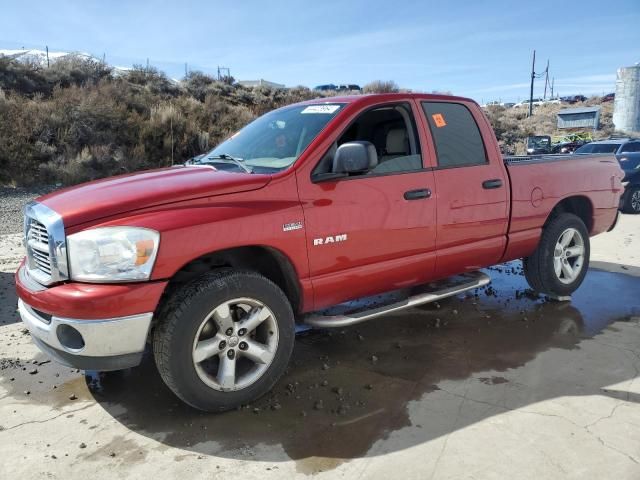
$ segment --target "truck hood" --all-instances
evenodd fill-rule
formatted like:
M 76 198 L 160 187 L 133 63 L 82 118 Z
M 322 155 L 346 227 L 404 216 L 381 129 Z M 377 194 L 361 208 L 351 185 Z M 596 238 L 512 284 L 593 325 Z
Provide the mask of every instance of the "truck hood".
M 113 177 L 63 189 L 36 199 L 62 216 L 65 227 L 70 227 L 90 221 L 123 213 L 160 205 L 193 199 L 254 190 L 264 187 L 270 180 L 270 175 L 235 173 L 219 171 L 210 166 L 188 167 L 181 166 Z

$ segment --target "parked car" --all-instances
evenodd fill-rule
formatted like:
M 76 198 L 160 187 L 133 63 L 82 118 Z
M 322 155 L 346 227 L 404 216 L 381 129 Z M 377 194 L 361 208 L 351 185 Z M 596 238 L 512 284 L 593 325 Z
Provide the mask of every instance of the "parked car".
M 336 91 L 338 87 L 336 85 L 332 84 L 325 84 L 323 85 L 319 85 L 314 88 L 314 90 L 319 91 Z
M 40 197 L 25 209 L 26 257 L 15 274 L 20 313 L 37 346 L 57 361 L 80 369 L 115 370 L 138 366 L 147 342 L 151 342 L 157 368 L 168 387 L 187 404 L 205 411 L 221 411 L 247 404 L 270 390 L 286 369 L 294 344 L 296 323 L 325 328 L 339 328 L 487 285 L 491 278 L 478 269 L 523 257 L 525 277 L 534 290 L 554 296 L 568 296 L 582 284 L 589 265 L 589 238 L 615 226 L 623 173 L 613 156 L 554 157 L 502 157 L 489 122 L 476 102 L 462 97 L 403 93 L 318 99 L 284 107 L 262 116 L 205 155 L 197 164 L 160 169 L 90 182 Z M 347 302 L 393 290 L 394 301 L 366 309 Z
M 575 151 L 586 143 L 583 141 L 572 141 L 570 142 L 564 142 L 558 143 L 552 146 L 551 153 L 554 154 L 570 154 L 575 152 Z
M 531 100 L 527 99 L 513 105 L 513 108 L 517 108 L 526 107 L 528 108 L 530 101 Z M 543 99 L 539 98 L 534 98 L 532 104 L 535 107 L 542 105 L 544 103 Z
M 611 93 L 604 95 L 601 100 L 603 102 L 607 102 L 614 101 L 615 99 L 615 93 Z
M 527 154 L 535 155 L 536 154 L 546 154 L 551 153 L 552 148 L 550 136 L 528 136 L 527 139 Z
M 621 198 L 621 208 L 623 212 L 636 214 L 640 213 L 640 140 L 629 138 L 611 138 L 613 139 L 592 142 L 579 148 L 574 153 L 579 154 L 610 153 L 614 154 L 625 174 L 623 180 L 624 192 Z
M 568 103 L 573 104 L 586 101 L 588 99 L 583 95 L 572 95 L 568 96 L 560 97 L 560 101 Z
M 360 86 L 355 84 L 348 84 L 344 85 L 340 85 L 337 87 L 337 91 L 348 92 L 353 92 L 360 91 L 362 90 Z

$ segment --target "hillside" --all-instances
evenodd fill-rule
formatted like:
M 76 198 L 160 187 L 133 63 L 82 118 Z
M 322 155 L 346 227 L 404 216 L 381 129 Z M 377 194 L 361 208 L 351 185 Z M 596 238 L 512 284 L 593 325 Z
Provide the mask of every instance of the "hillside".
M 284 105 L 316 97 L 318 93 L 303 87 L 289 89 L 245 88 L 235 83 L 231 77 L 222 83 L 200 72 L 193 72 L 177 83 L 158 70 L 140 66 L 118 71 L 88 55 L 48 52 L 56 57 L 48 69 L 40 51 L 18 51 L 18 56 L 0 56 L 0 185 L 31 185 L 72 184 L 111 175 L 179 163 L 210 148 L 260 114 Z M 527 118 L 525 109 L 488 108 L 487 112 L 500 142 L 506 150 L 524 153 L 524 139 L 530 134 L 556 134 L 556 113 L 562 106 L 548 105 L 537 108 L 532 118 Z M 612 130 L 611 117 L 612 103 L 602 104 L 601 129 L 596 135 L 607 136 Z M 366 92 L 399 90 L 395 83 L 376 81 L 365 87 Z M 599 101 L 593 98 L 588 104 Z
M 59 58 L 47 68 L 36 62 L 22 62 L 10 57 L 0 57 L 0 185 L 18 185 L 71 184 L 115 174 L 169 165 L 183 161 L 210 148 L 257 116 L 271 109 L 317 96 L 305 87 L 282 90 L 263 88 L 248 89 L 236 84 L 221 82 L 199 72 L 193 72 L 178 84 L 157 69 L 138 66 L 115 75 L 112 68 L 93 59 L 72 55 Z
M 535 108 L 533 117 L 527 117 L 528 112 L 527 108 L 506 108 L 499 106 L 489 106 L 484 109 L 491 122 L 499 142 L 504 151 L 510 151 L 517 154 L 526 154 L 525 142 L 528 135 L 564 135 L 570 131 L 557 129 L 557 114 L 561 109 L 591 106 L 600 106 L 600 129 L 592 133 L 594 139 L 606 138 L 615 130 L 612 122 L 613 102 L 601 102 L 601 97 L 592 97 L 586 101 L 571 105 L 567 104 L 546 104 Z

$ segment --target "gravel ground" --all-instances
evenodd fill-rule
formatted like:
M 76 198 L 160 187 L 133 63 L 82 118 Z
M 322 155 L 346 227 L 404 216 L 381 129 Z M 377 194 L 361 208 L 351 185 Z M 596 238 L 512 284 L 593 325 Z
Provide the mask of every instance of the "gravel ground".
M 23 226 L 22 224 L 23 220 L 22 209 L 28 202 L 40 196 L 53 190 L 53 187 L 42 187 L 33 189 L 0 187 L 0 235 L 22 232 Z

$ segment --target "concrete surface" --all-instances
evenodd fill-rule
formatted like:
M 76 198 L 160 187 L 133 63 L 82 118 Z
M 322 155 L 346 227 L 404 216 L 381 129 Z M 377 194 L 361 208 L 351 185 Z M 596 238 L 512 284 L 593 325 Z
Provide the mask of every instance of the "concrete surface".
M 81 373 L 52 363 L 33 346 L 16 315 L 12 275 L 21 254 L 19 235 L 0 235 L 0 479 L 74 478 L 279 478 L 284 477 L 412 479 L 555 479 L 639 479 L 640 471 L 640 258 L 637 253 L 640 218 L 624 215 L 615 231 L 592 239 L 593 268 L 569 304 L 534 297 L 525 285 L 519 261 L 489 269 L 494 284 L 473 294 L 382 318 L 363 325 L 334 332 L 309 332 L 298 337 L 291 368 L 272 393 L 249 407 L 222 415 L 201 414 L 183 406 L 163 385 L 149 356 L 139 368 L 118 374 Z

